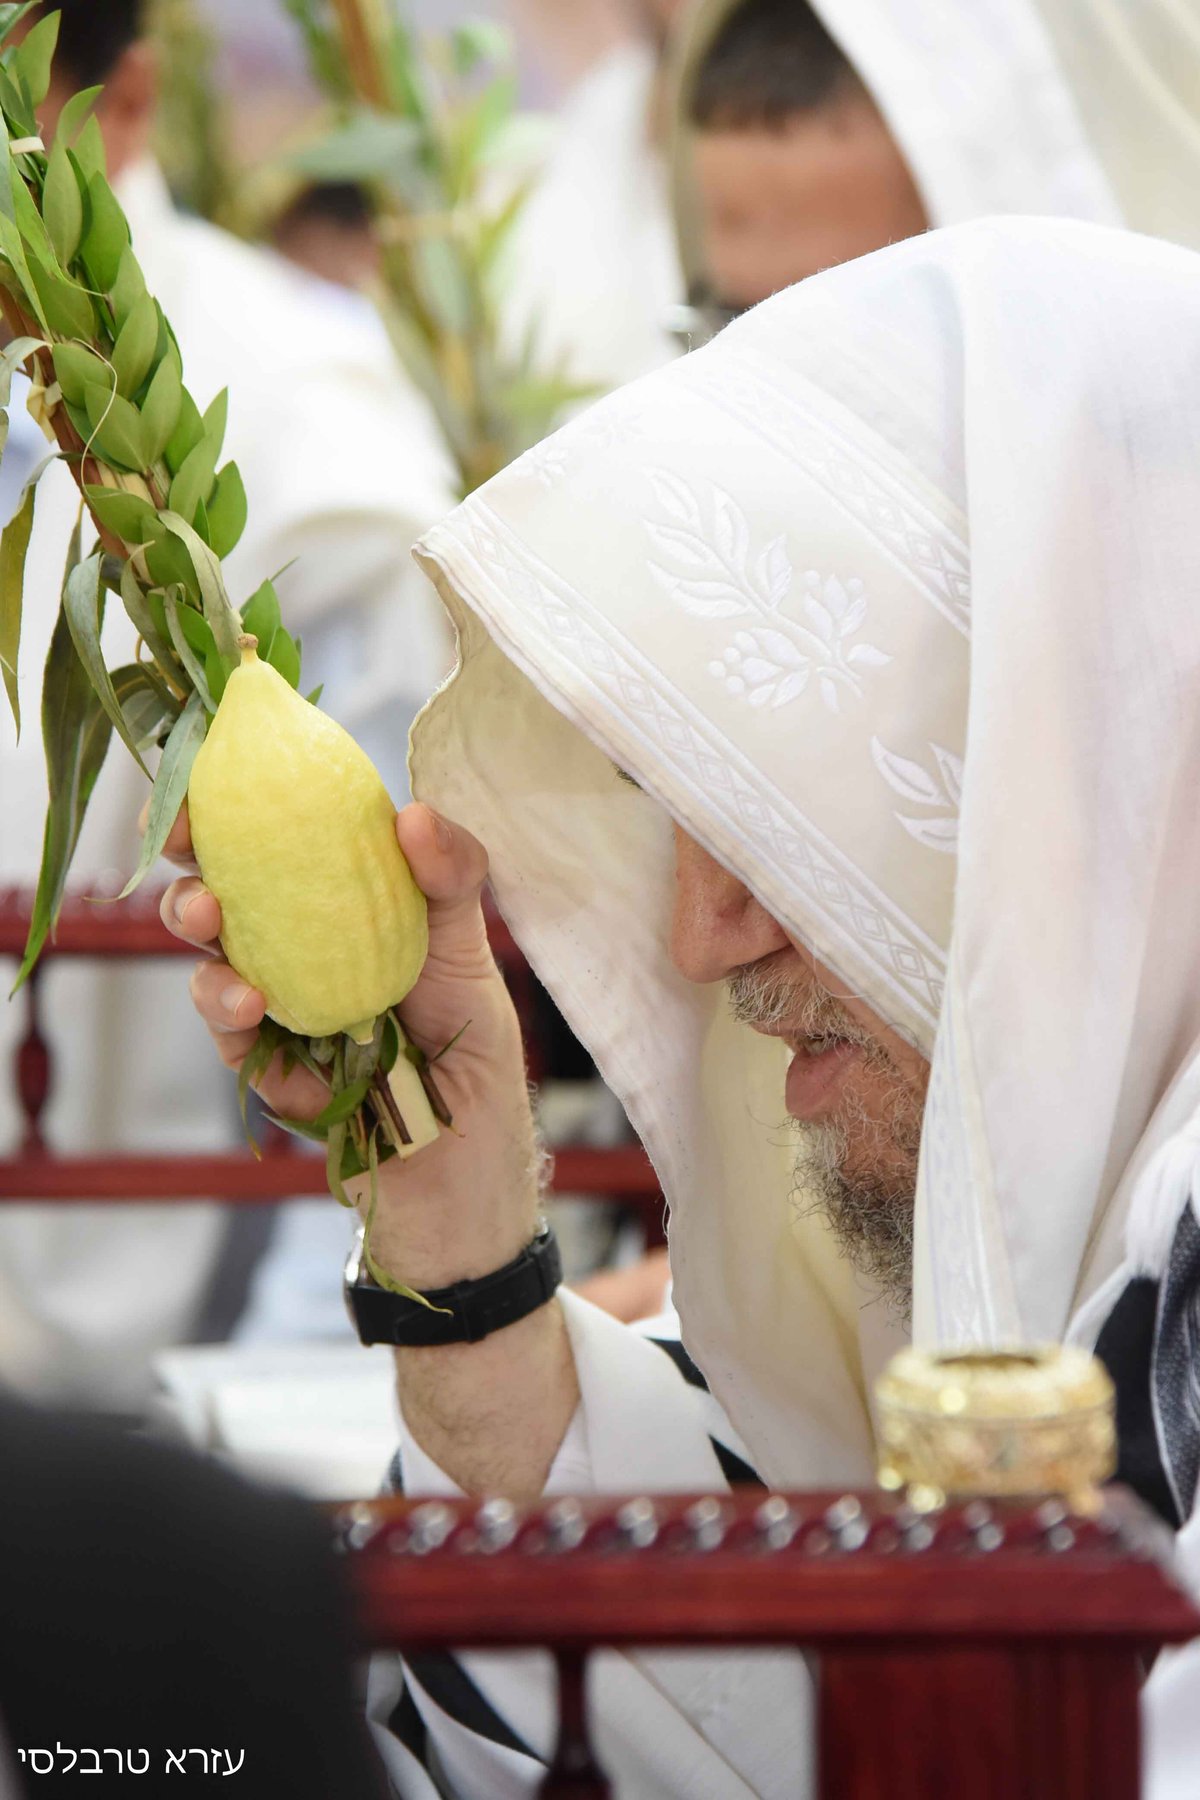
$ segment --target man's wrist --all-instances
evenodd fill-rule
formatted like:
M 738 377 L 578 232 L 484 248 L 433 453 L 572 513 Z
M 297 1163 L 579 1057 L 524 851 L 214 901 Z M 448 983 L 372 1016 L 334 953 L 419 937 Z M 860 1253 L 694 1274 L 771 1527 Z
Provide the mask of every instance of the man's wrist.
M 370 1238 L 371 1260 L 395 1281 L 421 1292 L 450 1286 L 457 1282 L 478 1280 L 514 1259 L 536 1236 L 540 1213 L 539 1195 L 533 1185 L 518 1198 L 496 1194 L 473 1196 L 468 1206 L 456 1195 L 418 1189 L 420 1159 L 402 1168 L 398 1176 L 389 1180 L 390 1170 L 381 1171 L 379 1200 Z M 358 1208 L 365 1218 L 367 1200 L 361 1195 Z

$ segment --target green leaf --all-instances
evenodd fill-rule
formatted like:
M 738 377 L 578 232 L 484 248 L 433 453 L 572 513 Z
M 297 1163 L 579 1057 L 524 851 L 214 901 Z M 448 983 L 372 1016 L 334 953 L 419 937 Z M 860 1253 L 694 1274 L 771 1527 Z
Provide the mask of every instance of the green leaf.
M 155 609 L 139 584 L 131 562 L 127 560 L 122 567 L 120 585 L 121 597 L 127 614 L 141 638 L 159 665 L 174 681 L 178 681 L 181 672 L 174 654 L 169 645 L 165 622 L 165 613 Z
M 201 502 L 206 501 L 212 488 L 218 451 L 207 434 L 184 460 L 171 482 L 169 498 L 170 510 L 179 515 L 190 525 L 194 523 L 197 509 Z
M 144 666 L 135 663 L 122 666 L 112 672 L 112 683 L 130 735 L 140 750 L 145 750 L 157 742 L 165 721 L 177 716 L 175 710 L 165 705 L 161 690 Z
M 0 206 L 0 253 L 12 269 L 16 288 L 35 316 L 42 329 L 48 333 L 51 329 L 39 293 L 34 284 L 21 233 L 13 219 Z M 7 141 L 0 132 L 0 143 L 5 149 L 0 154 L 6 153 Z M 0 170 L 0 193 L 3 193 L 3 176 Z
M 228 678 L 228 672 L 223 661 L 214 645 L 205 657 L 205 677 L 209 692 L 215 707 L 219 707 Z
M 120 704 L 114 691 L 100 642 L 104 613 L 104 590 L 100 579 L 102 558 L 99 552 L 76 565 L 68 574 L 63 595 L 63 608 L 78 656 L 108 717 L 145 773 L 149 774 L 136 743 L 130 735 Z
M 129 228 L 120 205 L 103 173 L 93 173 L 88 183 L 89 220 L 82 244 L 82 256 L 96 290 L 111 294 L 118 330 L 123 327 L 134 307 L 146 294 L 145 283 L 131 249 Z
M 141 496 L 102 486 L 85 485 L 84 492 L 91 511 L 99 523 L 131 545 L 144 543 L 157 516 L 156 509 Z
M 59 33 L 59 13 L 53 12 L 39 20 L 30 30 L 10 58 L 8 64 L 9 70 L 20 84 L 34 109 L 40 107 L 46 99 L 50 85 L 52 64 Z
M 204 434 L 203 420 L 193 398 L 186 389 L 182 389 L 180 409 L 176 425 L 168 441 L 164 457 L 171 472 L 176 473 L 193 449 L 202 441 Z
M 37 127 L 33 109 L 22 87 L 14 80 L 6 67 L 0 67 L 0 98 L 10 138 L 15 139 L 36 134 Z
M 31 484 L 26 490 L 17 512 L 4 529 L 0 542 L 0 663 L 5 687 L 19 739 L 21 726 L 17 669 L 22 620 L 25 564 L 33 522 L 37 487 Z
M 140 409 L 149 466 L 164 458 L 168 444 L 179 422 L 183 396 L 181 363 L 177 352 L 172 345 L 161 359 Z
M 281 622 L 280 606 L 276 590 L 272 582 L 268 580 L 263 582 L 242 611 L 243 628 L 245 632 L 256 637 L 260 645 L 268 646 Z
M 130 245 L 127 241 L 119 256 L 116 273 L 111 285 L 110 295 L 115 321 L 118 329 L 122 326 L 137 302 L 147 290 L 144 277 Z M 94 194 L 92 200 L 94 211 L 96 203 Z
M 191 598 L 198 601 L 201 597 L 199 579 L 187 550 L 177 537 L 172 536 L 160 520 L 156 519 L 152 543 L 145 550 L 145 562 L 152 581 L 162 587 L 181 585 Z
M 159 316 L 157 306 L 149 294 L 143 294 L 134 304 L 118 334 L 112 356 L 112 362 L 117 375 L 118 391 L 130 400 L 146 380 L 157 345 L 159 330 Z
M 137 868 L 119 897 L 124 899 L 138 886 L 158 860 L 185 797 L 191 769 L 205 735 L 205 715 L 200 695 L 192 693 L 166 741 L 151 796 L 147 824 Z
M 97 85 L 78 91 L 63 105 L 55 130 L 55 143 L 70 149 L 102 92 L 102 86 Z
M 86 389 L 89 382 L 104 384 L 106 392 L 111 390 L 113 383 L 112 373 L 103 359 L 85 346 L 73 343 L 54 344 L 52 353 L 55 373 L 65 400 L 74 407 L 86 409 Z
M 301 656 L 298 642 L 292 639 L 284 627 L 280 626 L 273 635 L 264 659 L 285 679 L 292 688 L 298 689 L 301 671 Z
M 308 703 L 317 706 L 323 692 L 324 684 L 321 683 L 305 697 Z
M 86 121 L 73 146 L 71 152 L 84 183 L 90 195 L 90 184 L 97 176 L 106 177 L 107 171 L 106 149 L 98 120 L 94 115 Z
M 215 486 L 207 504 L 208 526 L 208 541 L 215 554 L 221 558 L 229 556 L 242 536 L 248 517 L 248 506 L 243 482 L 237 464 L 230 461 L 218 474 Z
M 45 266 L 35 259 L 29 265 L 29 270 L 40 305 L 40 310 L 51 332 L 66 338 L 91 339 L 96 329 L 96 318 L 93 304 L 88 294 L 74 282 Z
M 342 1174 L 343 1157 L 347 1145 L 348 1131 L 345 1122 L 338 1122 L 329 1128 L 327 1140 L 326 1175 L 330 1193 L 343 1206 L 349 1208 L 354 1204 L 345 1191 Z
M 210 650 L 215 653 L 211 632 L 197 613 L 180 602 L 175 591 L 168 590 L 163 596 L 168 632 L 177 655 L 207 711 L 215 712 L 217 706 L 209 691 L 205 673 L 204 660 Z M 191 626 L 192 621 L 202 628 L 208 642 L 195 647 Z
M 88 383 L 85 392 L 85 404 L 91 427 L 90 443 L 104 458 L 130 472 L 139 472 L 146 467 L 145 438 L 138 409 L 130 402 L 97 383 Z
M 22 337 L 11 341 L 0 356 L 0 406 L 7 407 L 10 402 L 12 375 L 36 351 L 47 347 L 43 340 L 30 337 Z
M 212 444 L 214 469 L 219 459 L 227 427 L 229 397 L 227 388 L 221 391 L 212 402 L 203 415 L 204 439 Z
M 200 587 L 200 597 L 205 617 L 211 627 L 218 650 L 232 671 L 240 662 L 239 636 L 243 623 L 229 600 L 219 563 L 212 552 L 185 519 L 172 511 L 160 513 L 160 520 L 183 544 L 191 558 Z
M 421 149 L 421 131 L 412 121 L 364 108 L 347 122 L 317 142 L 306 146 L 288 158 L 288 165 L 297 172 L 322 182 L 349 182 L 399 176 L 405 169 L 417 167 Z
M 25 951 L 14 989 L 20 986 L 33 968 L 59 912 L 70 866 L 92 792 L 108 748 L 112 728 L 75 649 L 65 611 L 60 609 L 48 655 L 42 689 L 42 725 L 46 759 L 49 797 L 39 878 Z M 79 530 L 76 526 L 70 556 L 77 561 L 79 551 Z
M 48 232 L 60 264 L 66 270 L 79 248 L 83 232 L 84 218 L 83 197 L 65 143 L 59 139 L 50 154 L 42 197 L 42 211 Z
M 314 1129 L 323 1130 L 349 1119 L 365 1101 L 369 1088 L 368 1080 L 358 1080 L 347 1085 L 331 1099 L 329 1103 L 313 1120 Z

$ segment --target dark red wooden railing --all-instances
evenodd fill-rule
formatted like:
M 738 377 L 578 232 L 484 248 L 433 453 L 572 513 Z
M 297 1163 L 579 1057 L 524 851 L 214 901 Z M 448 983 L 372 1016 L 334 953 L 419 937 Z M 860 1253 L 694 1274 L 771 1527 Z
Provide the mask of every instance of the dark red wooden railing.
M 609 1792 L 588 1732 L 584 1692 L 587 1656 L 596 1647 L 784 1645 L 801 1647 L 818 1657 L 816 1753 L 821 1800 L 1133 1800 L 1139 1791 L 1138 1697 L 1146 1663 L 1158 1648 L 1200 1636 L 1200 1616 L 1161 1562 L 1163 1537 L 1135 1501 L 1115 1490 L 1094 1517 L 1053 1498 L 1036 1503 L 976 1501 L 925 1515 L 876 1493 L 563 1499 L 523 1511 L 506 1502 L 352 1502 L 335 1510 L 337 1543 L 347 1556 L 363 1644 L 374 1649 L 549 1647 L 557 1659 L 562 1700 L 559 1749 L 542 1791 L 543 1800 L 602 1800 Z
M 40 1009 L 41 969 L 53 956 L 110 959 L 150 957 L 196 958 L 197 951 L 169 934 L 159 916 L 160 893 L 140 893 L 125 901 L 100 903 L 78 896 L 65 901 L 53 943 L 48 945 L 40 967 L 13 1004 L 24 1005 L 24 1030 L 16 1055 L 14 1079 L 24 1123 L 23 1141 L 16 1155 L 0 1160 L 0 1201 L 154 1201 L 213 1197 L 229 1204 L 275 1203 L 323 1187 L 315 1159 L 292 1150 L 282 1133 L 272 1133 L 261 1161 L 249 1153 L 147 1156 L 129 1154 L 63 1155 L 46 1143 L 40 1124 L 54 1076 L 53 1050 L 44 1033 Z M 617 1199 L 641 1212 L 649 1243 L 662 1243 L 662 1200 L 649 1160 L 638 1144 L 611 1147 L 565 1146 L 556 1150 L 551 1186 L 555 1191 Z M 502 919 L 490 908 L 488 921 L 491 943 L 521 1017 L 534 1079 L 541 1073 L 533 977 Z M 28 928 L 31 895 L 22 890 L 0 890 L 0 959 L 20 959 Z

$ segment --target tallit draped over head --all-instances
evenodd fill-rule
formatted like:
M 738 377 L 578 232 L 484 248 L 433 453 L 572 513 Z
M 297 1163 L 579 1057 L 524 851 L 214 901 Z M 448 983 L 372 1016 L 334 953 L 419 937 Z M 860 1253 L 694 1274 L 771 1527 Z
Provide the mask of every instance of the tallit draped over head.
M 805 0 L 840 48 L 880 111 L 913 176 L 932 226 L 943 226 L 994 213 L 1062 215 L 1103 223 L 1119 222 L 1118 204 L 1093 149 L 1033 0 L 816 0 Z M 689 293 L 704 281 L 703 254 L 691 168 L 690 99 L 699 67 L 726 22 L 744 6 L 746 0 L 698 0 L 677 40 L 672 70 L 671 178 L 681 258 Z
M 1120 1277 L 1129 1194 L 1141 1169 L 1195 1102 L 1185 1076 L 1200 1021 L 1200 409 L 1182 398 L 1200 393 L 1200 259 L 1174 247 L 1084 224 L 992 220 L 922 237 L 813 279 L 754 310 L 703 350 L 604 401 L 493 480 L 427 537 L 420 552 L 460 631 L 461 669 L 417 724 L 413 790 L 484 839 L 500 904 L 542 978 L 622 1099 L 651 1153 L 670 1204 L 671 1256 L 686 1343 L 772 1482 L 862 1479 L 871 1447 L 865 1393 L 881 1311 L 791 1194 L 793 1149 L 783 1118 L 786 1051 L 731 1020 L 722 984 L 696 988 L 673 972 L 665 949 L 672 896 L 671 817 L 741 879 L 785 929 L 933 1061 L 919 1173 L 914 1336 L 948 1343 L 1059 1338 L 1089 1295 Z

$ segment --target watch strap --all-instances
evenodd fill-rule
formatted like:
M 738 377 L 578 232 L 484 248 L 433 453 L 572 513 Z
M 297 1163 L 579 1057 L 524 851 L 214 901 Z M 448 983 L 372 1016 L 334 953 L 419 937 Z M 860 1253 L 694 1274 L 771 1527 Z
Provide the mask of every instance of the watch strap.
M 399 1347 L 434 1347 L 475 1342 L 524 1318 L 550 1300 L 562 1280 L 562 1261 L 557 1239 L 548 1225 L 511 1262 L 479 1279 L 462 1281 L 424 1294 L 425 1304 L 376 1285 L 361 1262 L 361 1231 L 346 1271 L 346 1301 L 361 1342 L 368 1345 L 384 1343 Z

